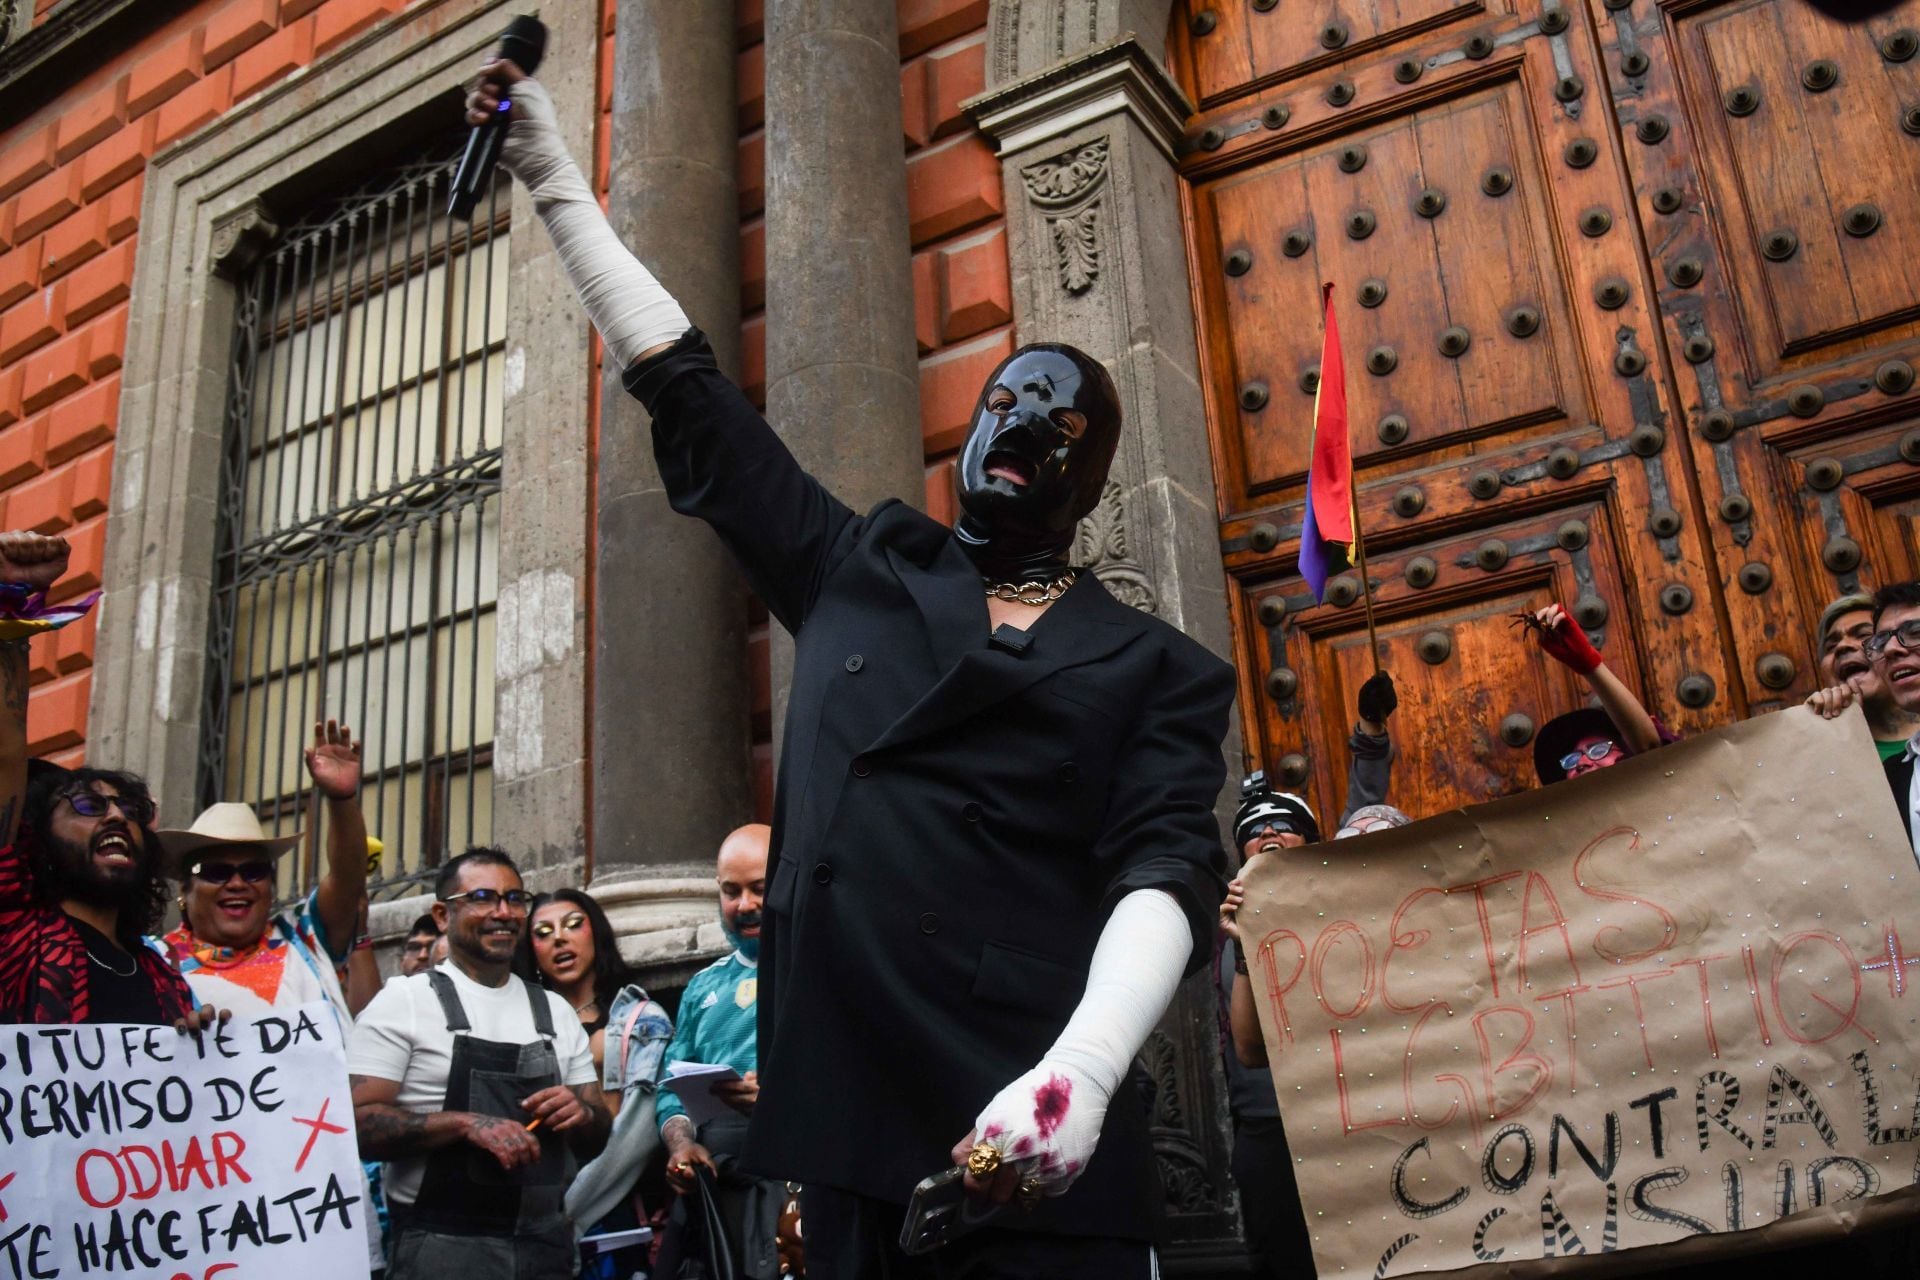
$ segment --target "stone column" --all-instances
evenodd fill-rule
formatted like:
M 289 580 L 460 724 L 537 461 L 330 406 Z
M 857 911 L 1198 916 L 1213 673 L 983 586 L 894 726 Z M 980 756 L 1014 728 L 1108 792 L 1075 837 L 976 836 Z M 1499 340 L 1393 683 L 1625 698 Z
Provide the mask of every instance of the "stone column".
M 861 512 L 886 496 L 923 503 L 924 481 L 899 80 L 898 27 L 895 0 L 775 0 L 765 14 L 767 407 L 769 419 L 806 467 L 840 498 Z M 776 624 L 772 643 L 775 742 L 783 722 L 792 661 L 791 639 Z
M 596 882 L 641 865 L 698 864 L 702 881 L 710 881 L 712 856 L 726 832 L 751 817 L 745 591 L 728 555 L 707 526 L 670 510 L 652 452 L 648 414 L 622 387 L 620 371 L 609 358 L 604 374 L 597 473 L 596 580 L 594 620 L 592 865 Z M 724 370 L 739 375 L 739 243 L 736 181 L 735 36 L 733 6 L 669 0 L 621 0 L 617 14 L 608 211 L 613 227 L 708 335 Z M 705 882 L 700 909 L 711 915 L 712 884 Z
M 964 105 L 1002 157 L 1016 326 L 1020 341 L 1057 340 L 1078 345 L 1107 364 L 1121 391 L 1126 425 L 1103 500 L 1080 530 L 1074 559 L 1091 566 L 1117 596 L 1170 622 L 1230 661 L 1232 648 L 1174 149 L 1191 106 L 1157 58 L 1168 10 L 1163 0 L 995 0 L 990 26 L 989 91 Z M 1168 1269 L 1206 1269 L 1243 1255 L 1228 1162 L 1230 1149 L 1212 989 L 1203 975 L 1189 981 L 1140 1056 L 1158 1090 L 1153 1113 L 1155 1147 L 1169 1215 Z M 1240 735 L 1234 720 L 1223 748 L 1229 772 L 1221 813 L 1229 818 L 1240 764 Z

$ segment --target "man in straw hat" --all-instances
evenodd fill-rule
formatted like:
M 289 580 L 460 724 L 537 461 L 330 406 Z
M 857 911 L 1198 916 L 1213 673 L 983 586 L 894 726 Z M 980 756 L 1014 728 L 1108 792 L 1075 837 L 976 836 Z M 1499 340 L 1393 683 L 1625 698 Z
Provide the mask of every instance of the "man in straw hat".
M 360 749 L 347 726 L 331 720 L 317 724 L 304 761 L 317 791 L 326 799 L 327 866 L 317 885 L 294 905 L 276 914 L 272 911 L 278 859 L 301 843 L 302 833 L 274 837 L 265 831 L 251 806 L 239 803 L 215 803 L 199 815 L 188 829 L 157 832 L 170 875 L 181 882 L 182 923 L 165 937 L 169 952 L 199 998 L 252 1018 L 324 998 L 335 1010 L 345 1031 L 352 1023 L 337 971 L 352 947 L 367 874 L 367 833 L 357 796 L 361 779 Z

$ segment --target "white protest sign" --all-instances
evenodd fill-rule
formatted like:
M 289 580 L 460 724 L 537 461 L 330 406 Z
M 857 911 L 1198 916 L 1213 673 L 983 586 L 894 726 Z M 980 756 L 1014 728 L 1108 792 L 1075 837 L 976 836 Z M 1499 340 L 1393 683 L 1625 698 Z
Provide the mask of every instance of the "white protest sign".
M 0 1026 L 0 1280 L 65 1280 L 92 1275 L 151 1276 L 166 1280 L 232 1280 L 291 1275 L 350 1279 L 367 1277 L 367 1213 L 339 1026 L 327 1005 L 317 1002 L 285 1015 L 231 1023 L 196 1040 L 163 1025 Z

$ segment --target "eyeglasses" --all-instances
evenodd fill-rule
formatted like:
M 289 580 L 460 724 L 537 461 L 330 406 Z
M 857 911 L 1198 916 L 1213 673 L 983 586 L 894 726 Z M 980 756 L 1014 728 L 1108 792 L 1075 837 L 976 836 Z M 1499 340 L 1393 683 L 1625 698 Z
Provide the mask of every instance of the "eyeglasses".
M 251 861 L 243 863 L 204 862 L 194 866 L 193 873 L 196 879 L 211 885 L 225 885 L 237 874 L 246 884 L 259 884 L 272 877 L 274 869 L 271 863 L 259 861 Z
M 1592 744 L 1582 750 L 1568 753 L 1560 757 L 1558 764 L 1563 772 L 1570 771 L 1578 766 L 1583 757 L 1588 760 L 1597 762 L 1604 759 L 1616 750 L 1616 743 L 1603 740 Z
M 576 931 L 587 923 L 585 914 L 581 912 L 572 912 L 562 918 L 558 925 L 550 921 L 543 921 L 533 926 L 532 935 L 538 938 L 546 938 L 552 936 L 561 929 L 571 932 Z
M 531 892 L 521 889 L 503 891 L 486 888 L 482 888 L 448 896 L 439 900 L 451 904 L 464 900 L 485 909 L 503 902 L 515 911 L 525 911 L 531 906 L 534 896 Z
M 135 795 L 106 795 L 89 790 L 68 792 L 61 797 L 77 815 L 86 818 L 103 818 L 112 807 L 117 807 L 125 818 L 136 825 L 149 825 L 154 817 L 154 807 L 151 800 Z
M 1895 639 L 1909 652 L 1920 652 L 1920 618 L 1904 622 L 1892 629 L 1877 631 L 1864 642 L 1863 649 L 1870 658 L 1877 659 L 1888 650 Z

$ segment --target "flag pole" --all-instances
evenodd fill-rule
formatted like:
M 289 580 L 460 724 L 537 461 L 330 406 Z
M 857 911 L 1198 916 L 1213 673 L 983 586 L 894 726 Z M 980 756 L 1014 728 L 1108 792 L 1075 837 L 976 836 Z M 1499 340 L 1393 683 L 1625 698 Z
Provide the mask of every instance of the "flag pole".
M 1357 567 L 1362 590 L 1369 651 L 1373 673 L 1377 675 L 1381 670 L 1375 626 L 1374 605 L 1367 569 L 1363 534 L 1358 517 L 1356 496 L 1352 518 Z

